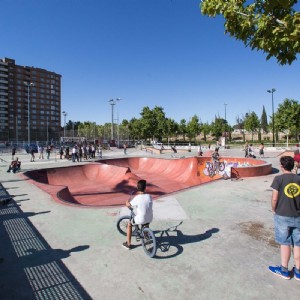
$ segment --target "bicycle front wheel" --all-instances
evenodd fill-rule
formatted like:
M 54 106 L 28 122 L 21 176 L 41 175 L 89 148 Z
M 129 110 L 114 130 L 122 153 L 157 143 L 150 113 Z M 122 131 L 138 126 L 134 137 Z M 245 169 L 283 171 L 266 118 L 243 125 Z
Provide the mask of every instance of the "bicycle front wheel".
M 142 230 L 141 239 L 142 245 L 145 252 L 149 257 L 153 258 L 156 254 L 157 249 L 155 236 L 151 229 L 147 228 L 145 228 Z
M 129 216 L 123 216 L 118 219 L 117 224 L 117 229 L 121 234 L 126 236 L 127 234 L 127 226 L 128 224 L 131 220 L 131 216 L 127 215 Z M 136 236 L 138 231 L 138 227 L 137 225 L 133 225 L 132 228 L 132 236 Z
M 117 228 L 118 230 L 121 234 L 126 236 L 127 234 L 127 228 L 128 222 L 130 222 L 131 217 L 129 216 L 122 216 L 124 217 L 120 217 L 117 222 Z

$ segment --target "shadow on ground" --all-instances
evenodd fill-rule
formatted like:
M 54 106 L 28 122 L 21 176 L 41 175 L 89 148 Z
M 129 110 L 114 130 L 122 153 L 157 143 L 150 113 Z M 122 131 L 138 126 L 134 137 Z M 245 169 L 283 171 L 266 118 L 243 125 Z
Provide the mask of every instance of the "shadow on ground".
M 162 259 L 171 258 L 182 254 L 183 250 L 182 246 L 187 244 L 200 242 L 209 238 L 214 234 L 219 232 L 219 228 L 212 228 L 203 233 L 195 235 L 185 235 L 182 231 L 177 228 L 184 222 L 180 222 L 179 224 L 161 231 L 155 231 L 156 240 L 157 244 L 157 248 L 156 259 Z
M 0 206 L 0 238 L 1 242 L 0 251 L 0 299 L 27 299 L 59 299 L 63 300 L 76 299 L 92 299 L 64 264 L 61 260 L 71 255 L 75 252 L 84 251 L 90 247 L 87 245 L 79 245 L 67 250 L 59 249 L 52 249 L 46 241 L 33 225 L 28 218 L 39 214 L 50 213 L 50 211 L 37 213 L 29 212 L 24 214 L 15 201 L 12 201 L 7 205 Z

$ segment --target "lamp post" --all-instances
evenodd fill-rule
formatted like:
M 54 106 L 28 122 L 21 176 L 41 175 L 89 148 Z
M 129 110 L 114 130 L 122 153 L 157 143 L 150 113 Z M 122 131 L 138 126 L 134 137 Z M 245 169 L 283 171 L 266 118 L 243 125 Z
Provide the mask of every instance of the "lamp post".
M 47 124 L 46 122 L 47 128 L 47 147 L 48 145 L 49 138 L 48 127 L 48 115 L 47 118 Z
M 110 103 L 112 110 L 112 114 L 111 129 L 111 141 L 115 140 L 114 139 L 114 105 L 116 105 L 117 101 L 118 101 L 122 100 L 119 98 L 115 98 L 117 99 L 110 99 L 108 102 Z
M 30 87 L 35 85 L 33 84 L 35 83 L 33 83 L 29 81 L 23 83 L 25 84 L 23 85 L 27 86 L 27 92 L 28 108 L 28 147 L 30 147 Z
M 225 149 L 226 147 L 226 138 L 227 132 L 226 131 L 227 127 L 226 124 L 227 126 L 226 122 L 227 124 L 226 116 L 226 106 L 229 104 L 224 103 L 225 111 Z
M 275 147 L 275 125 L 274 112 L 274 108 L 273 93 L 277 90 L 274 88 L 270 89 L 272 90 L 267 90 L 267 92 L 272 94 L 272 134 L 273 138 L 272 143 L 273 141 L 273 147 Z
M 18 118 L 16 115 L 16 138 L 17 148 L 18 146 Z
M 66 131 L 66 119 L 67 113 L 68 112 L 64 111 L 62 113 L 64 117 L 64 136 L 63 143 L 65 141 Z

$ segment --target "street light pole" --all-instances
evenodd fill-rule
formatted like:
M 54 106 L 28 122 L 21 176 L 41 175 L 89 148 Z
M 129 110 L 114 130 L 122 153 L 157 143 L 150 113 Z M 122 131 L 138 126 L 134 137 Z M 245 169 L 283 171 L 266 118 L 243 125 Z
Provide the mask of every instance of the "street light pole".
M 64 136 L 63 143 L 65 141 L 66 131 L 66 119 L 67 113 L 68 112 L 64 111 L 62 113 L 64 117 Z
M 18 146 L 18 118 L 16 115 L 16 138 L 17 148 Z
M 48 115 L 47 118 L 47 124 L 46 122 L 47 128 L 47 147 L 48 145 L 49 138 L 48 127 Z
M 108 101 L 110 104 L 112 109 L 111 114 L 112 118 L 111 116 L 112 119 L 111 124 L 111 141 L 115 140 L 114 139 L 114 105 L 116 105 L 117 101 L 118 101 L 122 100 L 119 98 L 115 98 L 117 99 L 111 99 Z
M 35 83 L 33 83 L 29 81 L 28 82 L 24 82 L 24 85 L 28 86 L 27 87 L 27 92 L 28 108 L 28 146 L 30 149 L 30 87 L 35 85 L 33 84 Z
M 226 108 L 227 104 L 225 103 L 224 102 L 225 112 L 225 148 L 226 146 L 226 140 L 227 130 L 226 132 L 227 127 L 226 124 L 227 126 L 226 122 L 227 124 L 226 115 Z
M 277 90 L 274 88 L 270 89 L 272 90 L 267 90 L 267 92 L 272 94 L 272 134 L 273 138 L 272 143 L 273 141 L 273 147 L 275 147 L 275 125 L 274 112 L 274 108 L 273 93 Z

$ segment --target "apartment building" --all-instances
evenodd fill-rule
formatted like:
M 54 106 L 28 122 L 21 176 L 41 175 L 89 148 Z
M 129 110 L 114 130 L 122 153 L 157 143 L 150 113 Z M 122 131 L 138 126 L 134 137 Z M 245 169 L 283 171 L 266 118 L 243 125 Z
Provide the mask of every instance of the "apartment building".
M 40 68 L 17 65 L 14 59 L 4 58 L 0 60 L 0 141 L 27 142 L 29 139 L 31 143 L 39 141 L 59 140 L 61 127 L 61 75 Z

